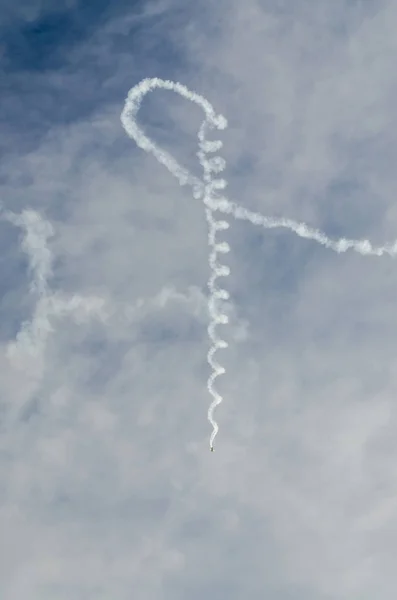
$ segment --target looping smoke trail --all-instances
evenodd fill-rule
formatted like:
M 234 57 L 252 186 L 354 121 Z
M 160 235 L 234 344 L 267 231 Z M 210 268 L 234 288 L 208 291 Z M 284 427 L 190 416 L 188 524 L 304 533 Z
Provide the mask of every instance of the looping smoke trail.
M 207 383 L 208 390 L 213 399 L 208 410 L 208 418 L 213 428 L 210 440 L 211 450 L 219 428 L 213 416 L 214 408 L 224 400 L 214 387 L 214 380 L 226 371 L 214 358 L 216 351 L 227 347 L 227 343 L 216 335 L 216 327 L 220 324 L 228 324 L 228 319 L 218 306 L 218 301 L 230 299 L 228 292 L 222 288 L 216 287 L 215 283 L 218 278 L 227 276 L 231 273 L 228 267 L 217 262 L 218 253 L 228 253 L 231 247 L 225 242 L 216 242 L 216 232 L 230 228 L 227 221 L 214 219 L 214 212 L 219 211 L 238 220 L 244 220 L 267 229 L 284 228 L 293 232 L 300 237 L 312 240 L 338 253 L 343 253 L 350 249 L 362 255 L 382 256 L 386 254 L 393 257 L 397 255 L 397 240 L 392 244 L 376 247 L 367 240 L 356 240 L 344 238 L 333 240 L 320 230 L 287 218 L 278 218 L 268 217 L 248 210 L 218 194 L 217 190 L 225 189 L 227 182 L 223 179 L 214 179 L 212 174 L 222 172 L 227 164 L 221 156 L 207 158 L 207 154 L 216 152 L 222 148 L 222 142 L 205 140 L 207 131 L 213 129 L 224 130 L 228 122 L 222 114 L 217 115 L 208 100 L 177 82 L 156 78 L 148 79 L 143 80 L 129 91 L 121 116 L 121 121 L 126 132 L 140 148 L 151 154 L 176 177 L 181 185 L 190 185 L 193 189 L 193 197 L 203 201 L 208 225 L 208 243 L 210 247 L 209 262 L 211 273 L 208 283 L 209 292 L 208 307 L 210 318 L 208 333 L 212 345 L 207 355 L 207 359 L 212 371 Z M 161 89 L 173 91 L 202 108 L 206 116 L 198 132 L 199 147 L 198 158 L 204 172 L 203 180 L 196 178 L 183 167 L 168 153 L 147 137 L 137 124 L 136 118 L 144 96 L 155 89 Z
M 208 283 L 209 295 L 208 307 L 210 316 L 210 323 L 208 327 L 208 334 L 212 344 L 207 355 L 207 360 L 213 371 L 207 380 L 207 389 L 213 399 L 208 410 L 208 417 L 213 429 L 210 439 L 211 450 L 218 431 L 218 425 L 213 416 L 216 407 L 223 399 L 214 386 L 216 378 L 225 373 L 225 369 L 213 359 L 216 351 L 227 347 L 227 342 L 216 335 L 216 327 L 220 324 L 228 324 L 228 318 L 218 306 L 218 302 L 229 298 L 228 291 L 216 286 L 216 279 L 229 275 L 230 269 L 217 261 L 219 253 L 227 254 L 231 249 L 226 242 L 217 242 L 217 232 L 228 229 L 229 225 L 226 221 L 214 219 L 214 212 L 217 208 L 216 190 L 226 188 L 226 181 L 222 179 L 215 179 L 212 174 L 221 172 L 227 163 L 219 156 L 207 158 L 207 154 L 217 152 L 222 146 L 222 141 L 206 141 L 207 129 L 224 129 L 227 125 L 226 119 L 221 115 L 216 115 L 212 106 L 207 100 L 180 84 L 155 78 L 156 79 L 146 79 L 130 90 L 121 117 L 122 123 L 128 135 L 134 139 L 138 146 L 154 155 L 178 180 L 181 185 L 192 185 L 195 199 L 202 198 L 205 205 L 205 212 L 208 225 L 208 243 L 210 247 L 209 262 L 211 273 Z M 204 172 L 202 181 L 192 176 L 187 170 L 180 166 L 174 158 L 160 148 L 142 132 L 135 121 L 144 95 L 156 88 L 175 91 L 185 98 L 199 105 L 205 113 L 205 118 L 198 133 L 199 145 L 198 157 Z

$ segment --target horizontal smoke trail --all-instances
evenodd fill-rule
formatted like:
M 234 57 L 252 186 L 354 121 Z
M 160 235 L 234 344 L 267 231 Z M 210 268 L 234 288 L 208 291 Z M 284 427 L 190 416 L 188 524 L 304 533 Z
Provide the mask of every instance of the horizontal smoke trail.
M 216 201 L 213 208 L 231 216 L 238 220 L 244 220 L 267 229 L 284 228 L 290 230 L 300 237 L 315 241 L 321 245 L 338 253 L 344 253 L 351 249 L 356 252 L 364 256 L 379 256 L 388 255 L 394 258 L 397 254 L 397 241 L 391 244 L 387 244 L 383 246 L 373 246 L 369 240 L 356 240 L 345 238 L 341 238 L 334 240 L 330 238 L 319 229 L 313 228 L 302 222 L 298 222 L 287 218 L 279 218 L 267 217 L 258 213 L 250 211 L 224 198 Z
M 222 148 L 222 142 L 205 140 L 206 129 L 224 129 L 227 125 L 227 121 L 223 115 L 217 115 L 208 100 L 177 82 L 155 78 L 143 80 L 129 91 L 121 116 L 121 121 L 126 132 L 140 148 L 151 154 L 175 176 L 181 185 L 190 185 L 193 189 L 193 196 L 204 201 L 207 222 L 209 227 L 208 242 L 211 249 L 209 259 L 211 274 L 208 284 L 210 295 L 208 302 L 210 318 L 208 334 L 212 344 L 207 356 L 208 363 L 213 369 L 207 383 L 207 388 L 213 399 L 208 411 L 208 418 L 213 428 L 210 443 L 211 449 L 219 427 L 213 417 L 214 409 L 223 399 L 213 386 L 215 379 L 220 375 L 225 373 L 225 369 L 214 360 L 214 355 L 218 349 L 227 348 L 227 343 L 216 335 L 216 325 L 228 323 L 227 316 L 217 308 L 216 300 L 228 300 L 229 294 L 224 290 L 216 287 L 215 282 L 218 277 L 229 275 L 229 268 L 216 262 L 218 253 L 227 253 L 231 249 L 226 242 L 216 243 L 216 233 L 229 227 L 228 221 L 214 219 L 214 213 L 218 211 L 237 220 L 244 220 L 267 229 L 284 228 L 291 231 L 302 238 L 312 240 L 337 253 L 341 253 L 352 250 L 364 256 L 378 256 L 389 255 L 393 257 L 397 255 L 397 241 L 383 246 L 374 246 L 367 240 L 356 240 L 344 238 L 334 239 L 330 238 L 322 231 L 291 219 L 267 217 L 259 213 L 250 211 L 218 194 L 217 190 L 226 188 L 226 181 L 222 179 L 214 180 L 211 173 L 220 173 L 225 167 L 225 161 L 219 156 L 207 159 L 206 155 L 217 151 Z M 198 179 L 182 166 L 168 153 L 147 137 L 137 124 L 137 115 L 145 94 L 156 89 L 161 89 L 173 91 L 202 108 L 205 114 L 205 119 L 200 128 L 198 135 L 200 149 L 197 155 L 204 172 L 203 180 Z

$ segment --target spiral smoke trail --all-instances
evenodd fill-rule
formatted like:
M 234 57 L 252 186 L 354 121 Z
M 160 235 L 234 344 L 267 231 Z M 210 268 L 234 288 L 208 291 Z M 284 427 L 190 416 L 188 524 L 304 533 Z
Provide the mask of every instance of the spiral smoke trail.
M 343 253 L 350 249 L 364 256 L 377 256 L 388 255 L 393 257 L 397 255 L 397 240 L 392 244 L 376 247 L 367 240 L 356 240 L 344 238 L 333 240 L 320 230 L 287 218 L 272 218 L 250 211 L 220 195 L 217 190 L 225 189 L 227 182 L 223 179 L 213 179 L 213 173 L 221 173 L 227 163 L 219 156 L 207 158 L 207 154 L 217 152 L 223 145 L 221 141 L 211 141 L 206 139 L 207 130 L 224 130 L 228 122 L 222 114 L 217 115 L 208 100 L 179 83 L 157 78 L 143 80 L 129 91 L 121 116 L 121 121 L 126 132 L 140 148 L 151 154 L 175 176 L 181 185 L 191 185 L 195 199 L 203 199 L 208 226 L 209 262 L 211 273 L 208 283 L 209 292 L 208 307 L 210 318 L 208 333 L 212 345 L 206 357 L 212 370 L 207 382 L 207 388 L 213 399 L 208 410 L 208 418 L 213 428 L 210 440 L 211 451 L 219 428 L 213 416 L 215 408 L 224 400 L 214 387 L 214 382 L 217 377 L 225 373 L 225 369 L 215 361 L 214 356 L 218 349 L 227 348 L 227 343 L 216 335 L 217 325 L 228 323 L 228 318 L 218 306 L 219 301 L 230 299 L 227 290 L 216 287 L 215 283 L 218 278 L 227 276 L 231 273 L 228 267 L 219 263 L 217 259 L 219 253 L 227 254 L 231 247 L 225 242 L 216 242 L 217 231 L 229 229 L 229 223 L 224 220 L 217 220 L 213 217 L 216 210 L 237 220 L 244 220 L 267 229 L 285 228 L 303 238 L 312 240 L 338 253 Z M 197 155 L 204 172 L 202 181 L 193 176 L 168 153 L 147 137 L 137 124 L 137 115 L 145 94 L 156 89 L 173 91 L 202 108 L 206 116 L 198 132 L 199 148 Z
M 207 159 L 206 154 L 217 152 L 222 146 L 222 141 L 206 141 L 206 133 L 208 129 L 224 129 L 227 125 L 226 119 L 221 115 L 216 115 L 212 106 L 206 99 L 190 91 L 182 84 L 157 79 L 146 79 L 130 90 L 121 117 L 122 123 L 128 135 L 134 139 L 138 146 L 154 155 L 178 180 L 181 185 L 191 184 L 195 199 L 202 198 L 205 206 L 205 212 L 208 225 L 209 262 L 211 273 L 208 283 L 209 293 L 208 306 L 210 317 L 208 330 L 211 346 L 207 355 L 207 360 L 212 370 L 207 382 L 207 389 L 213 399 L 208 410 L 208 418 L 213 428 L 210 440 L 211 451 L 219 428 L 213 416 L 216 407 L 223 399 L 214 386 L 215 379 L 225 373 L 225 369 L 213 358 L 218 349 L 227 348 L 227 342 L 216 335 L 216 327 L 220 324 L 228 324 L 228 318 L 218 306 L 218 302 L 229 298 L 227 291 L 216 286 L 216 279 L 229 275 L 230 269 L 218 262 L 218 253 L 228 253 L 231 247 L 225 242 L 217 242 L 217 232 L 229 228 L 227 221 L 214 219 L 214 211 L 218 208 L 214 192 L 227 186 L 225 179 L 213 179 L 213 173 L 219 173 L 225 168 L 226 162 L 218 156 Z M 200 149 L 197 155 L 204 172 L 202 181 L 194 177 L 176 162 L 174 158 L 160 148 L 142 132 L 135 121 L 144 95 L 156 88 L 172 90 L 203 108 L 205 116 L 198 135 Z

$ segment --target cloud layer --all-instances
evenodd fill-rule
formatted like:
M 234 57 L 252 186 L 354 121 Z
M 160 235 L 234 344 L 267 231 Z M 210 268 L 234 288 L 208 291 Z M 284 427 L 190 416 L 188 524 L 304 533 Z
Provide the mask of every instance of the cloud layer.
M 227 371 L 218 384 L 225 401 L 216 413 L 220 428 L 215 454 L 208 452 L 207 282 L 209 276 L 206 220 L 202 205 L 157 162 L 134 146 L 121 128 L 120 115 L 128 89 L 147 76 L 177 80 L 206 97 L 230 122 L 222 135 L 229 199 L 250 211 L 307 222 L 332 237 L 368 238 L 377 246 L 397 239 L 394 163 L 397 157 L 395 87 L 396 8 L 392 2 L 277 2 L 258 0 L 187 4 L 178 1 L 119 4 L 85 13 L 80 2 L 19 4 L 18 11 L 3 1 L 0 7 L 10 34 L 3 39 L 2 91 L 6 109 L 1 120 L 2 292 L 0 339 L 0 586 L 2 599 L 97 599 L 268 598 L 272 600 L 392 600 L 395 596 L 396 513 L 396 379 L 395 259 L 337 254 L 286 229 L 265 230 L 238 219 L 224 235 L 232 250 L 224 260 L 232 270 L 226 286 L 231 295 L 222 361 Z M 197 159 L 197 133 L 203 116 L 198 108 L 169 92 L 157 91 L 145 100 L 138 117 L 146 132 L 196 176 L 202 176 Z M 41 32 L 51 23 L 53 37 Z

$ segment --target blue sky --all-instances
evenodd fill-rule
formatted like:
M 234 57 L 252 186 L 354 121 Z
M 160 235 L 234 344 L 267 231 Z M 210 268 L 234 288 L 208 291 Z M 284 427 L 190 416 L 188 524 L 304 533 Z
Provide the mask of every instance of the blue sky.
M 224 259 L 232 272 L 222 283 L 231 294 L 224 336 L 230 346 L 216 356 L 227 370 L 217 386 L 225 399 L 215 414 L 220 428 L 214 453 L 209 453 L 208 392 L 208 264 L 207 225 L 202 204 L 151 156 L 138 148 L 125 132 L 119 119 L 129 89 L 148 76 L 178 81 L 205 97 L 229 122 L 221 133 L 228 199 L 261 215 L 301 220 L 333 237 L 367 238 L 379 246 L 397 239 L 396 183 L 397 121 L 395 64 L 397 9 L 394 2 L 235 0 L 111 2 L 0 0 L 0 85 L 2 104 L 0 123 L 1 250 L 0 389 L 0 595 L 2 599 L 58 600 L 171 599 L 394 600 L 396 587 L 397 515 L 395 467 L 397 457 L 395 260 L 333 252 L 286 229 L 267 230 L 230 217 L 230 229 L 220 234 L 232 248 Z M 195 176 L 203 176 L 196 155 L 202 110 L 173 92 L 158 90 L 146 95 L 137 118 L 143 130 Z

